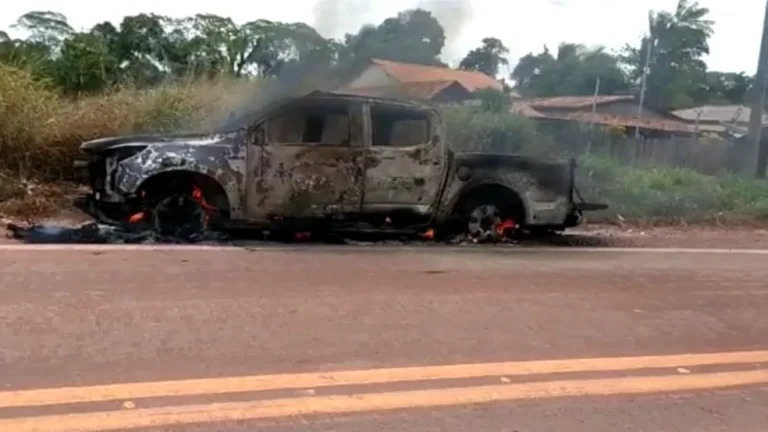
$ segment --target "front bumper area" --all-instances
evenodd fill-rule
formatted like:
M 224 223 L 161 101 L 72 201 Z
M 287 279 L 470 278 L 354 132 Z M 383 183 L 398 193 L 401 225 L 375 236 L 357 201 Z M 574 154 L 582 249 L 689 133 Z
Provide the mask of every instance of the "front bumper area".
M 141 207 L 138 202 L 127 201 L 117 202 L 112 202 L 99 200 L 94 192 L 76 198 L 74 204 L 75 207 L 102 223 L 114 224 L 118 224 L 126 220 L 129 216 L 141 211 Z

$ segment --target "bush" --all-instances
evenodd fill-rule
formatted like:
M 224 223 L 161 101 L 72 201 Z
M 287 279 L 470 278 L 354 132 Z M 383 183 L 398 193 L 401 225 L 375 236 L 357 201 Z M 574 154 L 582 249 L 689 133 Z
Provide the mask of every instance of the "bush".
M 510 153 L 519 153 L 533 155 L 543 155 L 552 154 L 555 147 L 552 139 L 537 132 L 535 123 L 524 117 L 511 115 L 507 113 L 495 113 L 469 107 L 446 106 L 441 109 L 450 146 L 458 151 Z
M 242 104 L 246 96 L 254 94 L 255 82 L 220 79 L 175 82 L 151 89 L 138 89 L 130 87 L 117 87 L 104 94 L 72 100 L 57 94 L 47 83 L 36 79 L 25 71 L 0 65 L 0 169 L 10 170 L 24 177 L 47 179 L 73 179 L 72 163 L 79 154 L 79 146 L 82 141 L 102 137 L 129 133 L 202 130 L 219 121 L 227 113 L 226 109 Z
M 615 161 L 604 157 L 589 156 L 581 158 L 578 185 L 586 199 L 598 200 L 609 204 L 609 210 L 595 215 L 591 219 L 613 219 L 618 215 L 626 219 L 668 222 L 684 220 L 688 222 L 721 221 L 731 221 L 747 219 L 768 219 L 768 185 L 765 181 L 746 179 L 731 176 L 711 177 L 687 169 L 665 168 L 641 169 L 626 167 Z

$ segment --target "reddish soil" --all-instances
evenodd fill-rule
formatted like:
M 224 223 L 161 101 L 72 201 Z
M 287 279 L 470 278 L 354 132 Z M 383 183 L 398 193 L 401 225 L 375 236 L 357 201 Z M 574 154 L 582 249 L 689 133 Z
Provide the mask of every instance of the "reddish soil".
M 589 225 L 579 230 L 579 234 L 591 238 L 597 238 L 605 240 L 608 245 L 619 247 L 686 248 L 748 249 L 768 249 L 768 226 L 742 226 L 728 227 L 694 226 L 621 227 L 606 225 Z

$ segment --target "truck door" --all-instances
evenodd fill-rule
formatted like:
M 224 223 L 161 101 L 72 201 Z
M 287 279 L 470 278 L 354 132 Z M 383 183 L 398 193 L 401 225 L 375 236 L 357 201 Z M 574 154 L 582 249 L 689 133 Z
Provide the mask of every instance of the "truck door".
M 263 220 L 275 217 L 291 218 L 329 216 L 336 214 L 359 211 L 362 197 L 363 117 L 363 103 L 342 99 L 310 99 L 293 104 L 264 121 L 256 130 L 255 144 L 248 149 L 254 152 L 253 157 L 249 157 L 249 179 L 246 203 L 249 219 Z
M 370 131 L 365 162 L 365 178 L 363 210 L 367 212 L 376 211 L 410 211 L 419 214 L 427 214 L 432 210 L 432 206 L 438 195 L 442 182 L 444 162 L 442 129 L 437 116 L 432 110 L 402 105 L 371 102 L 367 107 Z

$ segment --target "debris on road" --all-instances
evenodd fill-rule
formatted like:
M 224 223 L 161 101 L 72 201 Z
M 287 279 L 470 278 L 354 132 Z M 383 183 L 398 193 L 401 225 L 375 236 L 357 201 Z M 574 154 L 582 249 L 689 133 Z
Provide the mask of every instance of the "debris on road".
M 476 237 L 469 233 L 443 238 L 439 237 L 435 230 L 429 229 L 422 233 L 405 234 L 401 232 L 392 233 L 360 230 L 315 232 L 303 231 L 262 231 L 237 234 L 210 230 L 201 230 L 180 226 L 161 231 L 155 229 L 144 219 L 133 218 L 132 222 L 113 225 L 98 223 L 88 223 L 78 226 L 70 226 L 39 224 L 22 225 L 14 223 L 6 223 L 8 237 L 27 243 L 46 244 L 200 244 L 230 245 L 239 240 L 263 241 L 289 243 L 317 243 L 351 245 L 377 245 L 438 244 L 462 246 L 489 244 L 515 245 L 578 246 L 611 246 L 603 239 L 595 236 L 561 234 L 553 233 L 549 235 L 533 235 L 516 229 L 503 231 L 504 235 Z
M 44 244 L 190 244 L 213 243 L 219 244 L 228 242 L 228 237 L 221 233 L 209 231 L 197 232 L 186 237 L 165 235 L 153 230 L 136 228 L 128 226 L 114 226 L 96 223 L 89 223 L 76 227 L 68 227 L 44 225 L 37 225 L 21 226 L 10 222 L 6 227 L 10 238 L 21 240 L 27 243 Z

